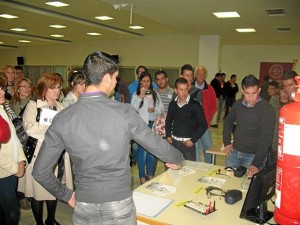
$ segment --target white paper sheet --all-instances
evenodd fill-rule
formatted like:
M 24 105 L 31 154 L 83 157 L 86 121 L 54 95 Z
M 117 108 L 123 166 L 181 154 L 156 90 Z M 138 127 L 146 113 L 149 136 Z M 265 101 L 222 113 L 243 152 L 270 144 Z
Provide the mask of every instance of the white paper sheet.
M 143 193 L 142 192 L 134 191 L 133 194 L 133 198 L 136 208 L 137 214 L 138 214 L 150 217 L 155 217 L 160 213 L 173 202 L 173 200 L 152 195 Z
M 49 125 L 47 126 L 51 125 L 53 119 L 56 115 L 58 112 L 59 111 L 55 111 L 47 108 L 43 108 L 41 111 L 41 113 L 39 123 L 43 125 L 43 124 L 45 125 Z

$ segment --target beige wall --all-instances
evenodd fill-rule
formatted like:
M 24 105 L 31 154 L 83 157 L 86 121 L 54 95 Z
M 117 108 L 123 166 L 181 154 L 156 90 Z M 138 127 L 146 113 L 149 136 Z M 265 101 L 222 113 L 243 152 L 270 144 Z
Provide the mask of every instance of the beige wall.
M 22 47 L 16 50 L 0 50 L 0 65 L 11 64 L 16 64 L 16 56 L 23 56 L 25 60 L 26 65 L 82 65 L 85 58 L 88 54 L 96 50 L 106 51 L 111 54 L 118 54 L 120 58 L 120 62 L 121 66 L 135 66 L 141 64 L 151 66 L 180 67 L 183 63 L 190 63 L 196 66 L 198 55 L 198 38 L 190 35 L 161 35 L 157 36 L 148 36 L 141 38 L 124 40 L 106 40 L 83 42 L 73 42 L 72 44 L 52 46 Z
M 23 56 L 25 60 L 26 65 L 82 65 L 85 57 L 91 52 L 97 50 L 105 51 L 112 54 L 118 54 L 120 58 L 120 62 L 121 66 L 135 66 L 141 64 L 151 67 L 151 66 L 178 67 L 186 63 L 190 63 L 194 66 L 197 66 L 199 55 L 199 37 L 187 35 L 179 34 L 177 35 L 168 35 L 146 36 L 142 38 L 123 40 L 104 40 L 89 42 L 75 42 L 68 45 L 46 46 L 24 47 L 14 50 L 0 50 L 0 65 L 10 64 L 15 65 L 17 56 Z M 300 59 L 300 46 L 254 46 L 226 45 L 221 47 L 220 58 L 220 64 L 221 70 L 227 74 L 228 79 L 232 73 L 237 74 L 239 83 L 245 75 L 253 74 L 258 76 L 259 70 L 260 62 L 291 62 L 295 59 Z M 207 80 L 209 83 L 215 74 L 209 74 Z M 299 62 L 294 69 L 300 74 Z
M 241 80 L 247 75 L 251 74 L 259 76 L 260 62 L 293 62 L 294 59 L 300 59 L 300 46 L 293 46 L 289 45 L 285 46 L 248 46 L 231 46 L 223 46 L 222 50 L 221 59 L 221 70 L 227 74 L 227 79 L 229 79 L 232 74 L 238 74 L 238 84 L 240 85 Z M 295 65 L 294 69 L 299 75 L 300 71 L 300 61 Z

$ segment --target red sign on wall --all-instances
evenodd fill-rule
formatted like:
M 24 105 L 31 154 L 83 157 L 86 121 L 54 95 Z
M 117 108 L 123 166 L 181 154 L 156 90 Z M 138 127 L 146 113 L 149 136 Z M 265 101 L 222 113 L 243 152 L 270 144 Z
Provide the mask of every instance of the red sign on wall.
M 260 65 L 260 80 L 263 80 L 263 78 L 266 74 L 267 75 L 273 80 L 280 80 L 282 76 L 283 73 L 289 70 L 292 70 L 293 68 L 293 64 L 295 63 L 289 63 L 271 62 L 261 62 Z

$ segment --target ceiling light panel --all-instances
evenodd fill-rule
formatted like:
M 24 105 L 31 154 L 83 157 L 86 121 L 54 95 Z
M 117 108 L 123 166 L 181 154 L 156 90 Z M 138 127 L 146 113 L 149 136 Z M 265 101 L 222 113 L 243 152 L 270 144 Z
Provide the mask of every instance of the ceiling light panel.
M 26 40 L 20 40 L 17 42 L 26 43 L 30 43 L 32 41 Z
M 130 29 L 138 30 L 139 29 L 144 29 L 144 27 L 140 26 L 129 26 Z
M 239 32 L 244 33 L 251 32 L 255 32 L 257 31 L 253 28 L 237 28 L 236 31 Z
M 0 17 L 8 19 L 12 19 L 17 18 L 19 17 L 17 16 L 6 14 L 0 14 Z
M 59 24 L 55 25 L 49 25 L 49 27 L 59 29 L 66 28 L 66 26 L 62 25 L 57 25 Z
M 110 20 L 114 19 L 114 18 L 107 16 L 99 16 L 95 17 L 96 19 L 103 20 Z
M 27 29 L 23 28 L 13 28 L 10 30 L 14 31 L 21 32 L 27 31 Z
M 214 12 L 216 13 L 212 13 L 218 18 L 236 18 L 241 16 L 236 12 Z
M 54 37 L 60 38 L 64 37 L 64 35 L 58 34 L 52 34 L 49 36 Z
M 93 36 L 98 36 L 102 34 L 94 32 L 90 32 L 86 34 Z
M 50 2 L 46 2 L 45 4 L 56 7 L 62 7 L 69 6 L 69 4 L 63 2 L 57 1 L 52 1 Z

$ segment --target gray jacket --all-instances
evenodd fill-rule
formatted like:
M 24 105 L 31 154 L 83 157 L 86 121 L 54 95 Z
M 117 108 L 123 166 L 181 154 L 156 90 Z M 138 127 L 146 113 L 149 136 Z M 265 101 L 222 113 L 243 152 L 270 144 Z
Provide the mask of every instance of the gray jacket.
M 74 182 L 76 189 L 76 200 L 88 203 L 99 203 L 117 201 L 130 197 L 132 195 L 131 184 L 131 172 L 129 160 L 129 143 L 131 139 L 142 145 L 143 147 L 163 161 L 178 164 L 182 164 L 184 159 L 181 153 L 152 131 L 136 112 L 129 104 L 125 104 L 112 101 L 105 95 L 101 92 L 90 94 L 82 94 L 77 103 L 74 104 L 57 114 L 47 132 L 39 154 L 35 163 L 33 174 L 34 178 L 51 193 L 59 199 L 67 201 L 71 198 L 72 192 L 59 182 L 53 174 L 52 169 L 64 149 L 68 152 L 73 163 Z

